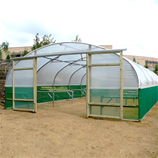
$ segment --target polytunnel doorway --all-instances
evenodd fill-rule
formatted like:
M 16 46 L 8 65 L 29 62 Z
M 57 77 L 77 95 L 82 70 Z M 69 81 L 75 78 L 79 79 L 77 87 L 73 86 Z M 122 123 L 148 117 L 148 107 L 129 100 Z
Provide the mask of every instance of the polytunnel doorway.
M 52 79 L 52 85 L 50 86 L 38 86 L 38 89 L 37 94 L 41 97 L 38 97 L 38 102 L 45 102 L 52 101 L 53 103 L 53 108 L 54 106 L 54 101 L 71 99 L 73 104 L 73 99 L 76 98 L 80 97 L 84 97 L 86 92 L 86 86 L 84 83 L 84 81 L 86 77 L 86 57 L 81 57 L 81 55 L 79 55 L 77 59 L 78 60 L 68 61 L 67 59 L 66 63 L 63 57 L 57 59 L 51 59 L 51 63 L 55 62 L 60 68 L 51 67 L 54 68 L 53 72 L 50 71 L 51 74 L 52 72 L 52 77 L 50 74 L 50 79 Z M 50 65 L 49 61 L 45 67 L 42 71 L 38 71 L 37 78 L 40 78 L 47 69 L 47 66 L 50 66 L 49 63 Z M 64 83 L 61 86 L 60 82 Z M 75 85 L 77 79 L 78 81 L 77 85 L 76 83 Z M 70 58 L 72 57 L 71 55 Z M 48 90 L 50 91 L 45 91 Z

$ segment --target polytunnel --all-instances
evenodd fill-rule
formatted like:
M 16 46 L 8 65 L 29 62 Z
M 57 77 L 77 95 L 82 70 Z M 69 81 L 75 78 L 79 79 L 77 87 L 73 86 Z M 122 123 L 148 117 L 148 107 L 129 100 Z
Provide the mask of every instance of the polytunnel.
M 9 72 L 6 79 L 5 90 L 5 109 L 24 110 L 36 112 L 37 110 L 37 103 L 52 102 L 54 107 L 54 101 L 69 99 L 77 98 L 86 96 L 87 117 L 105 117 L 126 119 L 133 120 L 141 120 L 146 114 L 155 104 L 158 100 L 158 79 L 157 75 L 141 66 L 125 58 L 122 58 L 122 52 L 127 49 L 114 49 L 108 50 L 102 47 L 96 46 L 91 44 L 74 42 L 64 42 L 47 45 L 31 52 L 24 57 L 16 58 L 13 59 L 13 67 Z

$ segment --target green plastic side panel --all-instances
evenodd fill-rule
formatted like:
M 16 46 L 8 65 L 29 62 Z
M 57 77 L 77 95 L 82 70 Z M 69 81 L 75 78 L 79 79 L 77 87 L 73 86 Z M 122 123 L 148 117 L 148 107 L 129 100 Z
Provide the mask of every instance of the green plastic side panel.
M 103 116 L 101 115 L 108 116 L 119 116 L 120 114 L 120 107 L 116 107 L 104 106 L 90 106 L 90 114 L 94 115 L 98 115 Z
M 15 99 L 33 99 L 33 87 L 15 87 Z
M 158 86 L 154 86 L 156 87 L 145 88 L 143 89 L 139 89 L 139 120 L 141 120 L 148 112 L 156 103 L 158 100 Z
M 138 120 L 139 116 L 139 101 L 138 90 L 136 89 L 124 89 L 123 92 L 123 106 L 124 104 L 123 111 L 123 119 L 131 119 Z M 90 102 L 97 103 L 119 103 L 120 101 L 120 89 L 91 89 L 90 92 Z M 120 114 L 120 109 L 119 107 L 103 106 L 90 106 L 90 114 L 96 115 L 100 115 L 100 116 L 104 115 L 109 116 L 119 116 Z
M 15 99 L 33 99 L 33 87 L 15 87 Z M 5 90 L 5 109 L 12 109 L 13 104 L 11 100 L 6 100 L 8 99 L 12 99 L 12 87 L 6 87 Z M 19 102 L 15 102 L 15 108 L 17 104 L 18 108 L 20 103 L 22 105 L 22 103 L 25 107 L 25 103 L 23 102 L 17 103 Z M 24 109 L 22 107 L 20 108 Z
M 15 101 L 15 108 L 18 109 L 23 109 L 28 110 L 26 109 L 30 110 L 33 110 L 34 108 L 34 103 L 33 102 L 19 101 Z
M 137 107 L 123 107 L 123 119 L 127 119 L 138 120 L 139 116 L 139 108 Z
M 33 88 L 29 87 L 16 87 L 15 90 L 15 98 L 18 99 L 33 99 Z M 12 87 L 6 87 L 5 90 L 5 109 L 10 109 L 14 108 L 12 106 L 13 104 L 11 100 L 6 100 L 8 99 L 12 99 Z M 85 97 L 85 91 L 83 95 L 79 89 L 83 88 L 82 93 L 86 87 L 86 85 L 81 85 L 83 86 L 77 85 L 73 85 L 75 86 L 70 86 L 70 90 L 72 90 L 74 91 L 73 96 L 73 98 Z M 42 92 L 38 92 L 37 95 L 37 103 L 50 102 L 52 102 L 53 99 L 47 94 L 49 93 Z M 55 101 L 60 100 L 69 99 L 69 96 L 67 92 L 55 92 L 55 98 L 54 96 Z M 15 102 L 15 107 L 17 108 L 21 108 L 24 109 L 26 107 L 30 109 L 32 109 L 33 105 L 32 103 L 28 102 L 27 101 L 26 106 L 24 102 Z M 53 91 L 53 87 L 51 86 L 38 86 L 37 89 L 37 91 Z M 55 86 L 55 90 L 69 90 L 69 86 Z M 52 93 L 50 92 L 49 94 L 53 97 Z M 23 104 L 23 108 L 21 106 L 21 104 Z M 78 89 L 79 90 L 74 90 L 74 89 Z M 72 94 L 71 91 L 70 94 Z M 71 100 L 71 97 L 70 98 Z
M 38 86 L 37 89 L 37 91 L 47 91 L 45 94 L 45 92 L 38 92 L 37 95 L 37 103 L 48 102 L 52 102 L 53 100 L 53 98 L 52 100 L 53 96 L 52 92 L 48 93 L 50 94 L 47 93 L 48 91 L 53 91 L 53 86 L 52 88 L 52 86 Z M 72 85 L 71 87 L 70 85 L 70 90 L 73 90 L 73 98 L 85 97 L 85 92 L 83 95 L 80 90 L 81 88 L 83 89 L 82 92 L 86 87 L 86 85 L 82 85 L 82 87 L 79 85 Z M 54 99 L 55 101 L 62 100 L 70 99 L 72 98 L 68 96 L 70 95 L 66 92 L 55 92 Z M 55 86 L 54 90 L 55 89 L 56 90 L 69 90 L 69 86 Z M 74 90 L 74 89 L 78 89 L 79 90 Z M 49 94 L 50 95 L 52 96 L 50 98 Z M 71 91 L 70 94 L 72 95 Z

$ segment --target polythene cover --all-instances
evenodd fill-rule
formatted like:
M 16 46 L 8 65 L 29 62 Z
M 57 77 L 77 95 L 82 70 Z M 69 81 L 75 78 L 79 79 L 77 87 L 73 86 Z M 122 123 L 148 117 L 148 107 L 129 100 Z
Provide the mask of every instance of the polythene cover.
M 123 58 L 127 61 L 128 61 L 135 71 L 137 75 L 138 79 L 138 88 L 144 88 L 149 87 L 158 86 L 158 76 L 154 73 L 148 69 L 147 69 L 136 63 L 126 58 Z
M 85 84 L 85 78 L 84 76 L 86 72 L 86 57 L 85 53 L 80 55 L 58 56 L 53 56 L 37 58 L 37 85 L 40 86 L 48 85 L 52 86 L 53 84 L 58 85 L 66 85 L 71 84 L 69 85 Z M 75 52 L 73 53 L 80 51 L 85 51 L 89 50 L 91 45 L 91 50 L 105 50 L 105 48 L 100 47 L 88 44 L 75 42 L 65 42 L 61 43 L 57 43 L 45 46 L 38 49 L 26 55 L 26 56 L 43 55 L 56 53 Z M 33 75 L 24 70 L 22 73 L 24 73 L 23 77 L 21 73 L 21 71 L 16 71 L 16 75 L 18 79 L 18 84 L 16 84 L 16 87 L 28 87 L 28 86 L 32 87 L 33 77 Z M 33 60 L 22 60 L 17 62 L 16 61 L 15 68 L 22 68 L 33 67 Z M 12 86 L 12 68 L 8 73 L 5 86 Z M 82 70 L 78 71 L 77 70 L 81 68 L 81 69 Z M 22 79 L 21 83 L 20 79 Z M 71 81 L 70 79 L 71 76 Z
M 91 67 L 91 88 L 94 89 L 94 88 L 99 89 L 97 88 L 104 89 L 119 89 L 120 87 L 120 66 L 100 66 L 98 67 Z M 138 87 L 138 81 L 137 76 L 132 66 L 125 60 L 123 60 L 123 85 L 124 89 L 137 89 Z M 98 54 L 96 55 L 91 55 L 91 64 L 119 64 L 120 62 L 120 56 L 116 54 Z
M 86 75 L 85 77 L 86 71 L 86 54 L 79 55 L 75 55 L 75 52 L 82 51 L 86 51 L 91 48 L 92 51 L 96 50 L 100 51 L 101 50 L 105 50 L 105 48 L 100 47 L 93 45 L 84 43 L 72 42 L 63 42 L 61 43 L 57 43 L 45 46 L 38 49 L 26 55 L 26 56 L 43 55 L 58 53 L 74 52 L 74 55 L 60 56 L 55 56 L 43 57 L 37 58 L 37 85 L 48 85 L 52 86 L 53 84 L 58 85 L 69 85 L 67 84 L 73 85 L 81 83 L 84 84 L 86 83 Z M 125 58 L 123 60 L 123 81 L 124 89 L 129 88 L 134 89 L 156 86 L 158 85 L 158 79 L 157 75 L 141 66 Z M 91 67 L 91 87 L 114 88 L 119 87 L 119 84 L 117 84 L 115 82 L 119 83 L 120 79 L 120 70 L 119 66 L 108 66 L 107 68 L 103 67 Z M 27 70 L 21 71 L 16 71 L 15 82 L 15 87 L 32 87 L 33 83 L 33 77 L 32 72 Z M 120 63 L 120 56 L 116 54 L 100 54 L 96 55 L 91 55 L 91 64 L 103 63 L 105 64 L 116 63 Z M 29 60 L 20 61 L 15 63 L 15 68 L 25 68 L 33 66 L 33 61 L 29 59 Z M 6 80 L 6 87 L 12 86 L 12 68 L 8 74 Z M 110 76 L 109 80 L 107 80 L 107 76 Z M 102 76 L 103 79 L 99 78 Z M 109 84 L 105 83 L 108 82 Z

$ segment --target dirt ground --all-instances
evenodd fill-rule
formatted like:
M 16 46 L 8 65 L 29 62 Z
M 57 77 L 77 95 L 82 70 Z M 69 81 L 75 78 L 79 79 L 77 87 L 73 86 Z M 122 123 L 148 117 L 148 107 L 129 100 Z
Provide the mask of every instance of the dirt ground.
M 72 158 L 70 157 L 77 158 L 158 158 L 158 103 L 154 106 L 141 122 L 135 122 L 106 119 L 102 119 L 86 118 L 86 107 L 85 98 L 80 99 L 75 99 L 73 104 L 69 101 L 65 101 L 55 102 L 55 107 L 52 107 L 52 103 L 38 105 L 38 112 L 34 113 L 0 109 L 0 157 L 5 158 Z

